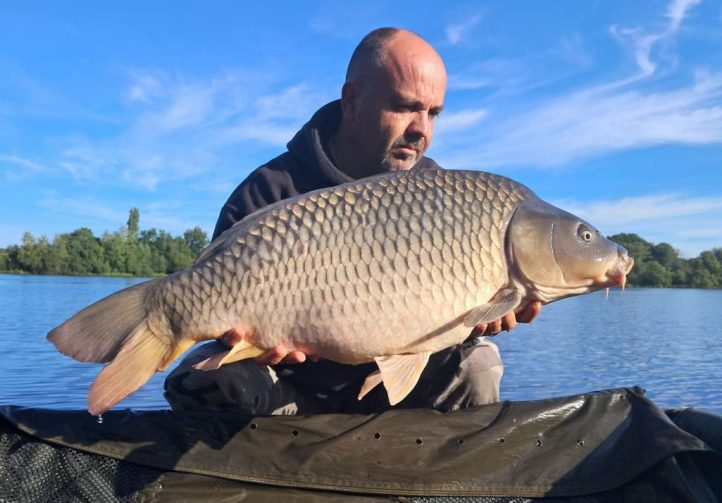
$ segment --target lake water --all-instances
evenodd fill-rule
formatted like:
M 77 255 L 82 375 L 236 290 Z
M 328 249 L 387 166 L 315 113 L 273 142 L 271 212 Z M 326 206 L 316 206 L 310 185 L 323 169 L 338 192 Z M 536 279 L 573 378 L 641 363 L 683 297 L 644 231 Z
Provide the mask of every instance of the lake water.
M 602 292 L 565 300 L 545 307 L 539 319 L 530 325 L 520 325 L 513 331 L 494 338 L 501 349 L 506 368 L 502 383 L 502 398 L 512 400 L 540 399 L 615 387 L 640 385 L 658 405 L 666 407 L 693 406 L 722 414 L 722 290 L 629 289 L 623 292 L 614 289 L 606 302 Z M 96 364 L 82 364 L 58 353 L 45 338 L 47 332 L 81 308 L 110 293 L 144 280 L 114 278 L 0 275 L 0 404 L 76 409 L 85 408 L 86 390 L 101 367 Z M 140 390 L 117 406 L 138 409 L 167 408 L 161 389 L 167 373 L 159 373 Z

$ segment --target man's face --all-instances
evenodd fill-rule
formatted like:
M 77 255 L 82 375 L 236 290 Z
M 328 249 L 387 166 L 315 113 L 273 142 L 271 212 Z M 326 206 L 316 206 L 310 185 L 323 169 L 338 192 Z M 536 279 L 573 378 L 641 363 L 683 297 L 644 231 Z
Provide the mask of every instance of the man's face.
M 392 61 L 387 71 L 380 74 L 360 90 L 357 118 L 355 125 L 359 151 L 371 165 L 378 166 L 382 171 L 410 169 L 419 161 L 431 143 L 434 124 L 443 107 L 446 84 L 446 75 L 442 65 L 427 61 L 417 61 L 409 58 L 401 61 Z

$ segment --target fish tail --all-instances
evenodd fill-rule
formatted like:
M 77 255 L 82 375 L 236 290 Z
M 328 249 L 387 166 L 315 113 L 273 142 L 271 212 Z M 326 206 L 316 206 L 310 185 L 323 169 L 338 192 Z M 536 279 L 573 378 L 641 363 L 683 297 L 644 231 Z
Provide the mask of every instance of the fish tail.
M 100 414 L 139 388 L 158 370 L 166 366 L 170 357 L 175 354 L 173 338 L 151 330 L 148 324 L 148 304 L 146 300 L 151 287 L 159 280 L 151 280 L 117 292 L 85 308 L 48 333 L 47 339 L 62 353 L 82 362 L 108 362 L 91 386 L 88 397 L 88 409 L 93 414 Z
M 89 389 L 88 398 L 88 411 L 95 416 L 101 414 L 144 385 L 153 374 L 166 365 L 166 361 L 173 352 L 169 339 L 158 336 L 149 330 L 146 323 L 142 323 L 135 329 L 113 360 L 102 369 Z

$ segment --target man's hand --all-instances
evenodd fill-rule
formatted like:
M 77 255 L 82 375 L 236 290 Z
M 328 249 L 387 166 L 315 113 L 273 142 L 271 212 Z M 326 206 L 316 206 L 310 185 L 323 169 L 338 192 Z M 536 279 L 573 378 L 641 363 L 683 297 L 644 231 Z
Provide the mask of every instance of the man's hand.
M 502 331 L 510 331 L 515 328 L 517 323 L 530 323 L 541 313 L 542 305 L 540 301 L 534 301 L 522 306 L 521 306 L 514 311 L 493 322 L 476 326 L 472 332 L 472 336 L 476 337 L 481 336 L 496 335 Z
M 291 364 L 292 363 L 302 363 L 306 361 L 307 355 L 300 351 L 289 351 L 284 345 L 277 345 L 254 359 L 257 363 L 265 365 L 275 365 L 281 363 Z
M 307 355 L 300 351 L 289 351 L 284 345 L 278 345 L 268 350 L 253 359 L 261 365 L 275 365 L 281 363 L 301 363 L 307 360 Z M 230 347 L 231 347 L 245 339 L 250 333 L 248 334 L 233 327 L 225 333 L 220 339 L 221 342 Z

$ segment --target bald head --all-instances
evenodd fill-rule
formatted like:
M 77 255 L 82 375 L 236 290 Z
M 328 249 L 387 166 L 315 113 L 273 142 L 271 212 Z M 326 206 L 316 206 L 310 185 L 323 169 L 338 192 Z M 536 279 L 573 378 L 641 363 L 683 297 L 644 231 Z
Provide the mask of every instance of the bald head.
M 339 129 L 331 143 L 340 168 L 353 176 L 366 176 L 384 171 L 411 168 L 420 160 L 431 142 L 434 122 L 443 107 L 446 84 L 446 70 L 440 56 L 430 44 L 413 32 L 395 28 L 380 28 L 369 33 L 356 48 L 349 63 L 341 101 L 343 115 Z
M 399 72 L 404 64 L 408 64 L 431 66 L 433 70 L 443 75 L 444 83 L 446 79 L 446 72 L 442 59 L 431 45 L 418 35 L 410 31 L 397 28 L 378 28 L 366 35 L 355 49 L 350 59 L 346 74 L 346 82 L 354 82 L 358 85 L 365 85 L 382 75 L 392 72 Z

